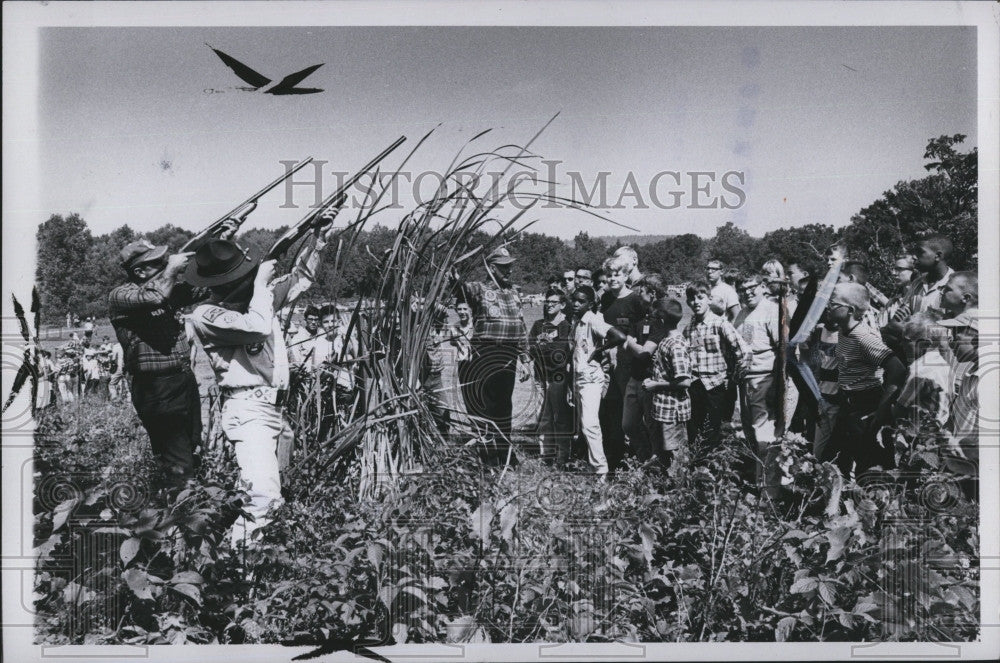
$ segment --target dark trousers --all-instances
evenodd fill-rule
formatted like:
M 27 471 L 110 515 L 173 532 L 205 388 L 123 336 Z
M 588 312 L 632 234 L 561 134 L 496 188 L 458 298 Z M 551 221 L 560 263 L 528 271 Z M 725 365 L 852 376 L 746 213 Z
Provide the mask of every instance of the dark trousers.
M 138 415 L 149 436 L 152 450 L 163 471 L 162 479 L 166 485 L 179 485 L 192 476 L 195 468 L 195 450 L 200 444 L 202 431 L 201 402 L 197 383 L 193 374 L 189 369 L 168 375 L 135 375 L 132 382 L 132 400 Z
M 510 442 L 512 423 L 512 400 L 516 377 L 518 350 L 515 344 L 494 344 L 482 343 L 474 345 L 468 369 L 469 392 L 467 406 L 471 415 L 494 422 L 485 433 L 488 447 L 485 460 L 492 463 L 502 462 L 506 457 Z
M 624 405 L 624 395 L 620 392 L 616 383 L 612 380 L 605 397 L 601 400 L 599 410 L 599 419 L 605 455 L 611 472 L 615 470 L 620 466 L 626 455 L 625 433 L 622 424 Z
M 727 387 L 725 383 L 708 390 L 704 386 L 700 380 L 695 380 L 688 391 L 691 399 L 692 415 L 688 423 L 688 431 L 689 443 L 693 443 L 704 426 L 704 432 L 701 437 L 704 443 L 703 447 L 707 449 L 717 448 L 721 443 L 721 424 L 726 408 L 727 398 Z
M 874 387 L 870 389 L 852 392 L 841 391 L 839 395 L 840 409 L 833 430 L 830 443 L 824 452 L 822 460 L 835 460 L 844 478 L 848 477 L 853 465 L 856 477 L 869 469 L 877 465 L 889 470 L 894 463 L 892 448 L 886 449 L 878 442 L 875 429 L 861 419 L 876 412 L 882 393 L 882 387 Z

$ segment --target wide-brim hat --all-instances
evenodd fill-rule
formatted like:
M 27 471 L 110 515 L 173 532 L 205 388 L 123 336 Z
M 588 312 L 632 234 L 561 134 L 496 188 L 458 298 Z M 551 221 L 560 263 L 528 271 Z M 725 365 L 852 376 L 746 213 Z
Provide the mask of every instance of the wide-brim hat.
M 231 240 L 213 239 L 199 247 L 187 265 L 184 279 L 190 285 L 197 287 L 214 287 L 238 281 L 255 270 L 259 263 L 259 258 L 252 249 L 244 249 Z

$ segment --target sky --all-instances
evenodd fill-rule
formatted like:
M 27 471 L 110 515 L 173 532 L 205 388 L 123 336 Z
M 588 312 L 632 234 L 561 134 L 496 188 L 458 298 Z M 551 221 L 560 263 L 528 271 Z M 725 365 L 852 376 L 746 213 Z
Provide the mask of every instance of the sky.
M 195 231 L 283 172 L 282 160 L 325 159 L 324 187 L 334 186 L 333 170 L 354 170 L 402 134 L 413 144 L 426 132 L 441 124 L 409 164 L 411 172 L 442 171 L 473 134 L 492 129 L 477 145 L 524 144 L 558 112 L 531 148 L 546 159 L 557 161 L 558 194 L 571 194 L 572 171 L 589 190 L 605 171 L 608 205 L 615 205 L 631 176 L 640 195 L 625 197 L 604 215 L 643 234 L 711 234 L 729 220 L 756 236 L 783 226 L 822 223 L 840 226 L 898 181 L 925 176 L 923 153 L 928 139 L 944 134 L 967 134 L 966 148 L 976 147 L 976 27 L 413 27 L 129 28 L 46 28 L 41 31 L 38 110 L 42 192 L 39 219 L 78 211 L 98 235 L 125 224 L 142 231 L 170 223 Z M 275 80 L 313 64 L 325 64 L 300 85 L 325 89 L 312 95 L 276 96 L 234 89 L 244 84 L 210 50 L 206 42 Z M 533 230 L 570 239 L 582 230 L 596 236 L 634 232 L 573 210 L 532 210 Z M 263 199 L 248 227 L 294 223 L 306 210 L 281 208 L 286 196 L 282 188 Z M 740 198 L 720 186 L 728 170 L 744 174 L 728 182 L 746 196 L 736 209 L 692 209 L 720 198 L 734 206 Z M 655 176 L 665 170 L 680 173 L 658 179 L 658 207 L 648 191 Z M 300 187 L 293 199 L 302 206 L 314 198 L 310 187 Z M 681 192 L 677 209 L 661 209 L 677 197 L 669 192 Z M 695 197 L 693 186 L 709 187 Z

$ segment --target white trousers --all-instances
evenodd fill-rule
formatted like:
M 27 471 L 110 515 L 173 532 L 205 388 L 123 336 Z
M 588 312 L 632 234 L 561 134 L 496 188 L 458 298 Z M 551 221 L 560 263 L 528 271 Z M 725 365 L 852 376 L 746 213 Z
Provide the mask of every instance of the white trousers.
M 221 426 L 226 436 L 233 444 L 240 471 L 241 480 L 246 483 L 250 501 L 245 508 L 254 518 L 254 523 L 240 517 L 235 524 L 232 533 L 233 546 L 240 540 L 250 541 L 250 534 L 271 521 L 267 516 L 270 509 L 282 503 L 279 464 L 277 452 L 279 439 L 287 427 L 280 407 L 252 400 L 227 399 L 222 406 Z
M 607 475 L 609 468 L 603 446 L 603 440 L 599 418 L 599 408 L 604 387 L 603 383 L 578 383 L 574 385 L 575 391 L 575 404 L 581 431 L 584 435 L 588 446 L 588 461 L 598 475 Z

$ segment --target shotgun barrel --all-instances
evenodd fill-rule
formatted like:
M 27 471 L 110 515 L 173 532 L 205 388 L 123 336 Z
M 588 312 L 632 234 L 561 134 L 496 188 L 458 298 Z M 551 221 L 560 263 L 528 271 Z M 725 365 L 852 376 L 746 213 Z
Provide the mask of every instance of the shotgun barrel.
M 361 177 L 377 165 L 400 146 L 406 140 L 406 136 L 402 136 L 359 170 L 332 193 L 322 201 L 320 205 L 312 210 L 286 232 L 264 256 L 264 260 L 275 259 L 284 254 L 293 244 L 310 230 L 315 222 L 330 206 L 341 206 L 346 199 L 347 191 L 358 182 Z
M 395 141 L 339 187 L 318 206 L 307 214 L 298 222 L 282 235 L 261 260 L 275 260 L 279 258 L 300 239 L 312 229 L 316 221 L 329 207 L 342 205 L 347 196 L 347 190 L 357 182 L 363 174 L 367 173 L 396 149 L 406 140 L 406 136 L 402 136 Z M 253 280 L 249 277 L 225 298 L 224 302 L 237 302 L 245 298 L 252 287 Z
M 225 221 L 230 218 L 245 206 L 255 202 L 304 167 L 313 161 L 312 157 L 308 157 L 288 171 L 268 184 L 253 195 L 219 218 L 194 236 L 181 248 L 181 252 L 194 250 L 203 240 L 217 233 Z

